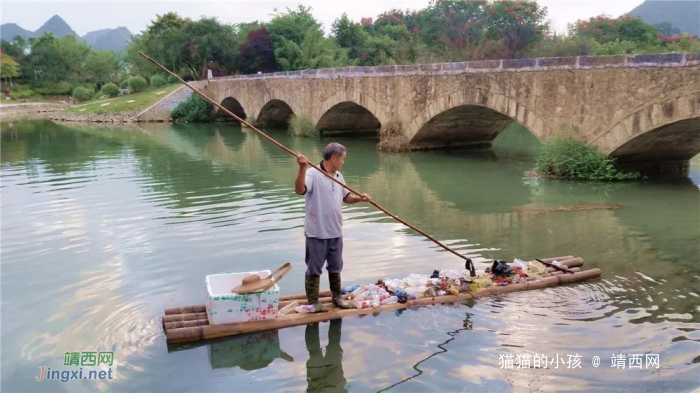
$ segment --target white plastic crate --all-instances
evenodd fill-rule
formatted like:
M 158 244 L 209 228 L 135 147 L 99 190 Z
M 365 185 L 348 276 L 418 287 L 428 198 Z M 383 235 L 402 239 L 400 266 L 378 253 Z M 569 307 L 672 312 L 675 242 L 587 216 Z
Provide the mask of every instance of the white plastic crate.
M 206 275 L 206 286 L 207 294 L 206 307 L 207 315 L 210 325 L 272 319 L 277 317 L 279 301 L 279 286 L 276 284 L 268 290 L 258 292 L 237 294 L 231 293 L 231 289 L 241 284 L 243 279 L 252 274 L 256 274 L 263 278 L 268 277 L 271 273 L 270 269 L 265 271 Z

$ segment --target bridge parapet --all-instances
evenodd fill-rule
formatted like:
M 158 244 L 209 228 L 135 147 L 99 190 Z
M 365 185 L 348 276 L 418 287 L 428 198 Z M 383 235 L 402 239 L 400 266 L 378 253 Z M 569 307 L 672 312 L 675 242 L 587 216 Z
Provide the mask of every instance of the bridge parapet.
M 671 53 L 669 54 L 646 54 L 632 55 L 598 56 L 557 57 L 514 59 L 485 60 L 462 62 L 438 63 L 410 65 L 376 66 L 357 66 L 267 73 L 229 76 L 212 78 L 212 81 L 240 80 L 277 78 L 300 79 L 326 79 L 343 78 L 427 75 L 448 75 L 491 72 L 524 72 L 581 69 L 601 69 L 624 68 L 653 67 L 686 67 L 700 65 L 700 54 L 694 53 Z

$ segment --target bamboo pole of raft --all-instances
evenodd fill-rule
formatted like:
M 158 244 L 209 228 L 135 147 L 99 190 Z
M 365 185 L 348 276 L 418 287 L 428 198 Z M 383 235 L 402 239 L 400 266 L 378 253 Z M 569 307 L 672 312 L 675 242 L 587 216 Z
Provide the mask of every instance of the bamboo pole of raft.
M 460 302 L 465 300 L 506 293 L 538 289 L 587 280 L 601 275 L 601 270 L 597 268 L 569 274 L 553 275 L 536 281 L 513 284 L 501 287 L 490 287 L 474 292 L 466 292 L 460 294 L 410 300 L 403 304 L 398 303 L 381 306 L 377 308 L 351 309 L 332 309 L 325 313 L 311 314 L 297 314 L 289 315 L 270 320 L 242 322 L 238 323 L 174 328 L 166 330 L 167 343 L 182 343 L 229 336 L 266 330 L 284 328 L 351 316 L 377 313 L 387 311 L 411 308 L 434 304 Z

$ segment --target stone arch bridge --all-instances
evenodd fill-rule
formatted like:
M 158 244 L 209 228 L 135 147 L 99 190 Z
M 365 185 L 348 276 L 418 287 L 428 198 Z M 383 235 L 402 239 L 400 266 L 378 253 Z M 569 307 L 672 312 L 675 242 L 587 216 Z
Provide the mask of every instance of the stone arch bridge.
M 227 108 L 244 117 L 254 116 L 259 124 L 266 127 L 284 127 L 292 114 L 305 114 L 321 131 L 357 133 L 379 132 L 380 145 L 409 150 L 471 146 L 488 147 L 497 135 L 512 121 L 518 121 L 542 142 L 553 136 L 567 135 L 582 140 L 632 167 L 686 165 L 690 158 L 700 153 L 700 54 L 666 54 L 656 55 L 550 58 L 481 61 L 399 66 L 351 67 L 226 77 L 210 79 L 202 91 Z

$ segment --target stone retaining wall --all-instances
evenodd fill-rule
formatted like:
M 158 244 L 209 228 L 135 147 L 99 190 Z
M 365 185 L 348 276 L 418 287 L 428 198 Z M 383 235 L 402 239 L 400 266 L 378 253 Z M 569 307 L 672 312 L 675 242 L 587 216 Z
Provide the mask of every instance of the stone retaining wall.
M 366 67 L 361 66 L 267 73 L 229 76 L 212 78 L 211 81 L 219 81 L 243 79 L 287 78 L 298 79 L 321 78 L 358 77 L 387 76 L 433 75 L 448 75 L 466 73 L 497 72 L 539 71 L 570 69 L 604 69 L 628 67 L 682 67 L 700 65 L 700 54 L 694 53 L 673 53 L 671 54 L 650 54 L 607 56 L 589 56 L 488 60 L 462 62 L 409 65 L 380 66 Z
M 170 113 L 179 103 L 189 98 L 193 91 L 185 86 L 182 87 L 172 92 L 152 106 L 144 110 L 136 115 L 137 121 L 144 122 L 161 122 L 170 121 Z M 187 82 L 193 87 L 197 89 L 203 89 L 208 83 L 208 81 L 203 81 Z
M 137 121 L 137 116 L 138 112 L 130 111 L 129 112 L 94 114 L 66 113 L 67 112 L 56 113 L 49 116 L 49 119 L 53 121 L 88 123 L 132 123 Z

